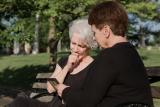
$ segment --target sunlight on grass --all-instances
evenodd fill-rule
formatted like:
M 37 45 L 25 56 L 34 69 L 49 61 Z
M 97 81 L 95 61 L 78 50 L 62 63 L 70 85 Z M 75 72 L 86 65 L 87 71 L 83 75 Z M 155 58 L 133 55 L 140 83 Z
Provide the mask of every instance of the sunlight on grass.
M 4 69 L 9 68 L 13 68 L 17 69 L 18 68 L 29 65 L 44 65 L 49 64 L 49 54 L 45 53 L 41 53 L 43 54 L 31 55 L 20 55 L 16 56 L 18 55 L 5 56 L 1 56 L 0 59 L 0 72 L 3 72 Z
M 153 99 L 154 103 L 154 107 L 160 107 L 160 99 Z
M 148 50 L 145 48 L 140 48 L 142 49 L 138 49 L 138 51 L 142 58 L 145 65 L 146 66 L 160 66 L 160 49 L 158 48 L 152 48 L 149 50 Z

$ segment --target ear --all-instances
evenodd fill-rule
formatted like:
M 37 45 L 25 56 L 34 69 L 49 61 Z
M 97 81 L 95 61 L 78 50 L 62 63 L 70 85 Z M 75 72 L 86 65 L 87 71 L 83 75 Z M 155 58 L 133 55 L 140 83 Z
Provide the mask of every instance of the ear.
M 109 38 L 110 34 L 110 29 L 108 25 L 106 25 L 102 28 L 104 36 L 107 38 Z

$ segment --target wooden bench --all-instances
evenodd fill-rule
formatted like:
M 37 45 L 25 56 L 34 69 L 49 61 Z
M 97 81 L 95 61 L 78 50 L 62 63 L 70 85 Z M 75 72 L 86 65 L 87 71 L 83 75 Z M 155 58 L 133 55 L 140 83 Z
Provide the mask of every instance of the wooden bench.
M 51 99 L 52 99 L 54 95 L 52 94 L 48 94 L 47 90 L 46 89 L 46 82 L 47 78 L 51 76 L 52 73 L 50 72 L 46 73 L 38 73 L 36 77 L 36 81 L 33 85 L 34 90 L 37 90 L 33 92 L 30 95 L 31 98 L 35 98 L 41 101 L 46 102 L 51 101 Z M 160 81 L 160 67 L 146 67 L 147 72 L 149 80 L 151 84 L 156 82 L 159 81 Z M 153 86 L 151 85 L 152 96 L 153 98 L 157 98 L 160 99 L 160 86 Z
M 146 67 L 147 72 L 148 76 L 151 86 L 152 96 L 153 98 L 157 98 L 160 99 L 160 85 L 158 86 L 152 86 L 152 82 L 153 83 L 160 81 L 160 66 L 155 66 L 151 67 Z
M 46 72 L 48 73 L 38 73 L 36 77 L 36 82 L 33 84 L 32 89 L 33 87 L 33 91 L 30 95 L 30 98 L 37 99 L 43 102 L 47 102 L 52 100 L 54 95 L 55 94 L 49 94 L 46 89 L 47 88 L 46 81 L 47 83 L 47 78 L 49 78 L 50 77 L 52 73 L 50 72 Z
M 49 72 L 39 73 L 38 73 L 36 77 L 36 81 L 37 82 L 33 83 L 32 89 L 33 89 L 30 95 L 30 98 L 37 99 L 43 102 L 48 102 L 52 100 L 54 95 L 54 92 L 53 94 L 49 94 L 47 90 L 46 91 L 47 85 L 46 86 L 47 78 L 49 78 L 53 72 L 55 68 L 56 64 L 57 56 L 57 48 L 59 40 L 57 39 L 53 39 L 53 38 L 49 40 L 49 48 L 50 52 L 49 65 Z

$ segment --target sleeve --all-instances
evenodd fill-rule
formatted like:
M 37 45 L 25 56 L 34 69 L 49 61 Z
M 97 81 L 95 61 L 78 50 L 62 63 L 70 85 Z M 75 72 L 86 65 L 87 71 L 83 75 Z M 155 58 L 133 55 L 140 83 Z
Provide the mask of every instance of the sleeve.
M 114 65 L 112 61 L 111 59 L 110 61 L 110 55 L 105 55 L 107 56 L 101 55 L 101 57 L 100 57 L 95 60 L 95 64 L 92 64 L 95 66 L 91 67 L 91 68 L 88 73 L 84 84 L 82 88 L 80 89 L 75 89 L 71 87 L 66 88 L 63 92 L 62 95 L 63 100 L 64 100 L 67 105 L 67 106 L 72 107 L 96 107 L 104 97 L 111 84 L 112 84 L 115 79 L 117 74 L 115 69 L 116 68 L 112 66 Z
M 67 64 L 68 58 L 68 57 L 63 57 L 58 61 L 58 65 L 62 68 L 65 68 L 63 67 Z

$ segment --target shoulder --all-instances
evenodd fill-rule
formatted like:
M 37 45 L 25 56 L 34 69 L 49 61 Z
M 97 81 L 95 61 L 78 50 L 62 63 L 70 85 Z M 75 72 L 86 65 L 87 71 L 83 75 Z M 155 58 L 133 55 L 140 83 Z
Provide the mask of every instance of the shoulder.
M 62 68 L 66 65 L 68 60 L 68 56 L 67 56 L 60 58 L 58 62 L 58 65 Z

